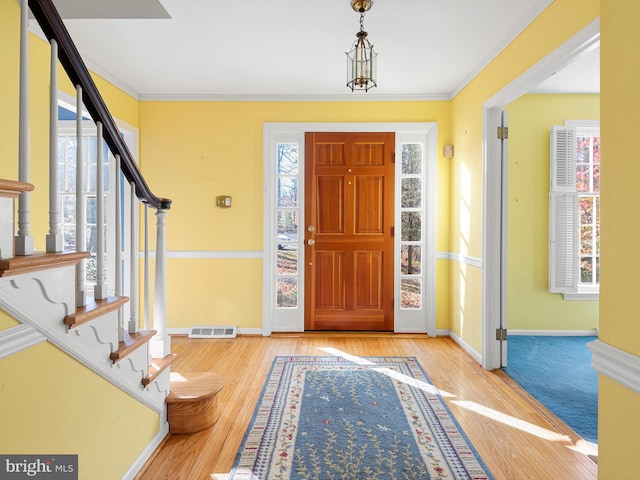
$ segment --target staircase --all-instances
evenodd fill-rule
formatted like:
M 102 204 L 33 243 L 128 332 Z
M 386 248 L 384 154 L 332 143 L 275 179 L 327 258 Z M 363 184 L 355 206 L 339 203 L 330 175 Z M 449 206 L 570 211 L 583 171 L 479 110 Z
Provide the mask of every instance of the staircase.
M 79 262 L 89 257 L 89 252 L 71 252 L 49 253 L 37 252 L 27 256 L 12 256 L 0 259 L 0 306 L 21 323 L 19 335 L 14 336 L 15 343 L 20 338 L 46 339 L 103 377 L 158 413 L 165 414 L 165 400 L 170 392 L 170 366 L 175 358 L 174 353 L 161 358 L 150 358 L 149 342 L 157 332 L 153 330 L 140 330 L 135 333 L 124 332 L 123 341 L 118 339 L 120 309 L 129 299 L 124 296 L 111 296 L 104 299 L 92 300 L 76 308 L 76 268 Z M 0 218 L 13 217 L 15 199 L 20 192 L 33 190 L 32 185 L 0 179 L 0 193 L 3 199 L 14 197 L 12 202 L 0 202 Z M 14 228 L 1 228 L 0 233 L 0 244 L 10 248 L 0 251 L 1 256 L 10 255 L 14 236 Z
M 171 364 L 175 359 L 166 329 L 166 272 L 165 219 L 172 200 L 156 196 L 149 188 L 51 0 L 21 0 L 20 22 L 19 181 L 0 179 L 0 307 L 17 321 L 18 325 L 0 329 L 0 360 L 44 341 L 48 341 L 159 415 L 158 431 L 122 478 L 133 478 L 168 433 L 190 433 L 210 427 L 218 418 L 216 394 L 222 387 L 220 379 L 210 374 L 197 373 L 171 374 Z M 46 236 L 46 252 L 35 251 L 30 223 L 30 195 L 34 188 L 30 181 L 29 83 L 28 72 L 28 13 L 29 9 L 51 45 L 50 110 L 49 185 L 39 186 L 49 192 L 49 232 Z M 107 147 L 116 176 L 107 182 L 115 188 L 115 222 L 109 226 L 102 208 L 95 208 L 97 244 L 88 249 L 85 195 L 76 195 L 74 235 L 75 250 L 70 251 L 63 245 L 69 230 L 63 233 L 59 193 L 57 114 L 58 63 L 62 66 L 77 91 L 77 162 L 75 166 L 76 192 L 94 192 L 94 199 L 105 199 L 102 154 Z M 82 157 L 84 136 L 80 112 L 88 112 L 97 127 L 96 181 L 94 185 L 85 186 L 83 171 L 86 161 Z M 148 209 L 155 210 L 156 227 L 153 283 L 149 276 L 148 227 Z M 87 286 L 87 261 L 95 262 L 95 285 Z M 142 262 L 145 271 L 143 281 L 138 271 L 141 244 L 145 245 Z M 109 257 L 106 243 L 114 246 L 115 256 Z M 106 271 L 112 272 L 113 283 L 108 282 Z M 138 319 L 138 311 L 144 311 L 144 319 Z M 144 223 L 138 221 L 142 210 L 144 214 Z M 128 221 L 128 233 L 121 232 Z M 144 284 L 144 292 L 137 291 L 140 284 Z M 142 230 L 144 234 L 142 241 L 137 236 Z M 110 236 L 107 243 L 105 229 Z

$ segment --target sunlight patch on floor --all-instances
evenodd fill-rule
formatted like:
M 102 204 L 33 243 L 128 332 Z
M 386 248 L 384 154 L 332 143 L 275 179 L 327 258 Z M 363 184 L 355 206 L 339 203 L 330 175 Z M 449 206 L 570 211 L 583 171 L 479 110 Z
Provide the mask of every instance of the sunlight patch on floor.
M 484 416 L 491 419 L 518 429 L 543 439 L 551 441 L 564 442 L 571 442 L 570 438 L 566 435 L 561 434 L 533 424 L 476 403 L 470 401 L 456 400 L 451 402 L 456 405 Z
M 569 449 L 577 452 L 584 455 L 589 456 L 598 457 L 598 445 L 588 441 L 581 439 L 576 442 L 576 444 L 568 447 Z
M 586 456 L 598 457 L 598 445 L 579 439 L 574 445 L 569 436 L 548 429 L 503 413 L 475 402 L 462 400 L 452 400 L 451 403 L 504 424 L 548 441 L 568 443 L 568 448 Z M 429 394 L 439 394 L 444 397 L 456 399 L 456 395 L 438 389 L 433 385 L 402 374 L 392 369 L 379 367 L 373 370 L 384 374 L 396 380 L 404 382 L 408 385 L 422 390 Z M 352 355 L 331 347 L 320 347 L 319 350 L 345 359 L 360 365 L 375 366 L 375 363 L 361 357 Z
M 439 390 L 433 385 L 405 375 L 388 368 L 373 368 L 374 371 L 377 371 L 397 380 L 401 381 L 409 385 L 422 390 L 430 394 L 439 394 L 443 397 L 456 397 L 452 394 Z M 358 356 L 355 356 L 331 347 L 320 347 L 319 350 L 335 355 L 360 365 L 364 365 L 375 366 L 375 363 Z
M 361 365 L 375 365 L 375 363 L 358 356 L 351 355 L 347 353 L 331 347 L 320 347 L 319 350 L 323 351 L 332 355 L 338 356 L 355 363 Z

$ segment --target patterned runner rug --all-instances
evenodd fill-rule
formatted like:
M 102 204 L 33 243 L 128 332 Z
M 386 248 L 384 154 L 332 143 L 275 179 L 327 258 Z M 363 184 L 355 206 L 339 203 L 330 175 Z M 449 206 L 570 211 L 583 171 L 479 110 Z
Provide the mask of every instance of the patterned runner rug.
M 355 361 L 339 357 L 276 357 L 230 476 L 233 480 L 317 480 L 492 479 L 490 472 L 452 415 L 430 380 L 413 357 L 357 357 Z

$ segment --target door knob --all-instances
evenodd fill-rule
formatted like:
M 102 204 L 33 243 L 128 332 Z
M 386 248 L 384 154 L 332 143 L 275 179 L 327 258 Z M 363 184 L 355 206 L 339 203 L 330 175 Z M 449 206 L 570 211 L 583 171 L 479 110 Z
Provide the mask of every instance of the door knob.
M 315 226 L 311 225 L 308 226 L 308 231 L 311 232 L 315 232 Z
M 307 243 L 309 246 L 313 246 L 315 244 L 315 240 L 313 239 L 309 239 L 307 242 Z

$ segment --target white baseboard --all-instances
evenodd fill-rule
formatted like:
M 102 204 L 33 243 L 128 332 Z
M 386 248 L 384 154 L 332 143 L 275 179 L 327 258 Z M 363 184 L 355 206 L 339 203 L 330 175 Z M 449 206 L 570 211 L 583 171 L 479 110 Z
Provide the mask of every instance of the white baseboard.
M 508 328 L 508 336 L 555 336 L 599 336 L 599 329 L 597 328 L 589 330 L 528 330 L 512 329 Z
M 478 364 L 482 365 L 482 356 L 478 352 L 473 349 L 456 334 L 453 332 L 449 331 L 449 336 L 469 354 Z
M 121 478 L 124 480 L 134 479 L 135 477 L 155 451 L 164 439 L 169 434 L 169 424 L 165 419 L 158 432 Z M 166 415 L 161 414 L 161 417 L 166 418 Z

